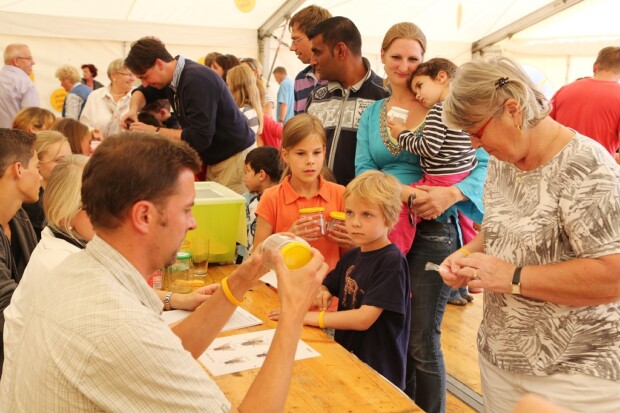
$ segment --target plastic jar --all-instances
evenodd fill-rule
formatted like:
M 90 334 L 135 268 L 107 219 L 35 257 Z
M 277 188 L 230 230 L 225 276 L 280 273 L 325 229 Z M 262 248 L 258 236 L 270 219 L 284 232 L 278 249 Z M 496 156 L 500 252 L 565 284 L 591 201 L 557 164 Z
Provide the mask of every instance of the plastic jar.
M 169 272 L 167 275 L 169 276 L 168 283 L 168 290 L 177 293 L 188 293 L 192 291 L 193 287 L 192 254 L 186 251 L 179 251 L 176 258 L 176 262 L 170 266 Z
M 312 218 L 316 224 L 320 226 L 320 234 L 325 236 L 325 228 L 326 230 L 324 214 L 325 208 L 321 207 L 312 207 L 310 208 L 303 208 L 298 211 L 301 216 L 306 216 Z
M 336 224 L 340 224 L 344 225 L 345 221 L 345 213 L 343 212 L 337 211 L 333 211 L 331 212 L 330 213 L 330 218 L 331 218 L 328 224 L 328 228 L 332 230 L 333 230 Z
M 261 252 L 264 258 L 264 265 L 269 268 L 274 269 L 274 265 L 271 259 L 266 253 L 267 251 L 276 250 L 280 252 L 283 257 L 286 267 L 292 270 L 300 268 L 307 264 L 311 260 L 312 256 L 309 244 L 304 240 L 291 234 L 275 233 L 264 240 L 261 245 Z

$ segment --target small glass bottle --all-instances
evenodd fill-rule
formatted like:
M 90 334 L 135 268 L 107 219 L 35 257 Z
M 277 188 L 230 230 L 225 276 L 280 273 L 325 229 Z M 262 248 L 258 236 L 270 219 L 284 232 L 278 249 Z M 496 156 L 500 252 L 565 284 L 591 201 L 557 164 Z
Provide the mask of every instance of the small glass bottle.
M 192 261 L 192 256 L 190 252 L 184 251 L 179 251 L 176 258 L 176 262 L 171 266 L 170 270 L 167 290 L 177 293 L 188 293 L 192 291 L 193 287 L 192 280 L 193 280 Z
M 298 211 L 301 216 L 306 216 L 310 217 L 314 220 L 316 224 L 320 226 L 320 234 L 325 236 L 325 220 L 324 215 L 325 208 L 321 207 L 312 207 L 310 208 L 303 208 Z
M 334 227 L 336 224 L 340 224 L 344 225 L 345 221 L 345 213 L 343 212 L 337 211 L 334 211 L 330 212 L 330 218 L 331 218 L 328 224 L 328 228 L 334 231 Z
M 273 250 L 279 251 L 283 257 L 285 265 L 292 270 L 299 269 L 308 263 L 312 257 L 310 246 L 305 240 L 296 236 L 282 233 L 275 233 L 264 240 L 261 245 L 261 254 L 263 254 L 263 261 L 265 266 L 274 270 L 274 264 L 266 252 Z

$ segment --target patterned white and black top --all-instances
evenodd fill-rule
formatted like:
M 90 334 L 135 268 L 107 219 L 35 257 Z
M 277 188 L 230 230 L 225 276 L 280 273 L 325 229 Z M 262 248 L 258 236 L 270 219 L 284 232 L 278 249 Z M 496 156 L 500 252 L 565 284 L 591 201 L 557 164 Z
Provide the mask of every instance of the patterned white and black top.
M 545 264 L 579 258 L 593 258 L 620 253 L 620 168 L 601 145 L 577 133 L 561 152 L 537 169 L 525 172 L 509 163 L 490 157 L 484 194 L 485 215 L 482 223 L 485 253 L 520 266 Z M 571 307 L 528 298 L 522 296 L 485 292 L 483 321 L 478 334 L 478 348 L 482 356 L 498 367 L 512 372 L 541 376 L 559 373 L 580 373 L 620 382 L 620 302 L 588 307 Z
M 442 121 L 443 106 L 441 102 L 434 105 L 426 116 L 423 129 L 418 129 L 414 131 L 405 130 L 398 137 L 399 145 L 409 152 L 421 156 L 420 165 L 425 174 L 436 175 L 450 175 L 468 172 L 474 169 L 477 164 L 477 160 L 468 134 L 460 130 L 449 129 Z

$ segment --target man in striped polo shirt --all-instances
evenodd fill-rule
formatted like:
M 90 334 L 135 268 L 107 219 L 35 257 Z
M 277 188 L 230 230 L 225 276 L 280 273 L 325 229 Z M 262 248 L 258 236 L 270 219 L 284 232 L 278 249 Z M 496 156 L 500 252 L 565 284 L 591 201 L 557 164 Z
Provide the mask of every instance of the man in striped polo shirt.
M 318 83 L 322 84 L 327 83 L 320 81 L 310 61 L 312 55 L 311 48 L 311 42 L 307 35 L 308 31 L 315 25 L 333 16 L 327 9 L 314 5 L 310 5 L 297 12 L 291 19 L 289 25 L 292 42 L 290 48 L 291 51 L 295 52 L 300 62 L 309 65 L 297 75 L 294 82 L 294 111 L 295 115 L 306 111 L 307 99 L 311 92 Z

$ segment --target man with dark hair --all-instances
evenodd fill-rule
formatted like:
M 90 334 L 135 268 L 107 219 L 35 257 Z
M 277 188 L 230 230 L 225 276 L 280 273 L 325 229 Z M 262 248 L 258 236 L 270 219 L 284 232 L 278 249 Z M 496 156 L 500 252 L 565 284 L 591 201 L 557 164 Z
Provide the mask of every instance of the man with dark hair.
M 53 281 L 35 293 L 31 315 L 26 319 L 17 356 L 20 371 L 11 371 L 2 381 L 3 403 L 7 411 L 182 411 L 237 412 L 260 406 L 265 411 L 283 411 L 291 378 L 295 350 L 301 334 L 304 315 L 314 299 L 328 267 L 315 249 L 310 264 L 296 271 L 287 270 L 279 253 L 269 256 L 276 262 L 282 311 L 270 350 L 260 371 L 238 409 L 232 405 L 196 360 L 218 334 L 247 290 L 261 277 L 262 257 L 257 253 L 227 277 L 209 299 L 188 317 L 171 328 L 161 319 L 162 303 L 146 282 L 153 272 L 173 262 L 187 231 L 196 227 L 191 211 L 194 200 L 194 174 L 200 167 L 199 155 L 185 143 L 167 139 L 156 134 L 133 132 L 107 138 L 92 156 L 83 173 L 82 202 L 97 234 L 84 249 L 71 256 L 49 274 Z
M 609 46 L 600 50 L 593 66 L 593 77 L 580 79 L 559 89 L 551 100 L 552 106 L 551 117 L 562 124 L 570 127 L 600 143 L 614 156 L 620 147 L 620 78 L 620 47 L 613 47 Z
M 34 149 L 35 136 L 29 133 L 14 129 L 8 129 L 0 128 L 0 371 L 4 360 L 3 344 L 4 310 L 9 304 L 14 291 L 22 277 L 24 270 L 37 243 L 36 235 L 25 211 L 21 208 L 23 203 L 33 203 L 38 201 L 41 178 L 38 169 L 38 159 Z
M 326 20 L 314 26 L 308 33 L 312 46 L 312 63 L 322 80 L 327 80 L 328 84 L 314 88 L 309 98 L 307 112 L 319 118 L 325 128 L 327 137 L 327 164 L 334 174 L 338 183 L 345 186 L 355 177 L 355 155 L 357 140 L 356 136 L 359 122 L 364 109 L 375 101 L 386 97 L 390 94 L 383 86 L 383 80 L 371 70 L 369 61 L 361 56 L 361 48 L 362 42 L 360 32 L 352 21 L 344 17 L 337 16 Z
M 156 132 L 167 137 L 188 142 L 199 154 L 206 167 L 206 178 L 217 182 L 239 193 L 243 193 L 245 189 L 242 181 L 244 160 L 247 152 L 256 146 L 256 138 L 254 133 L 249 127 L 245 118 L 236 105 L 228 88 L 220 76 L 205 66 L 180 56 L 172 57 L 160 40 L 153 37 L 145 37 L 133 43 L 125 61 L 126 67 L 142 80 L 142 86 L 133 91 L 129 110 L 122 119 L 123 127 L 136 131 Z M 138 121 L 137 114 L 145 104 L 162 98 L 168 99 L 172 107 L 182 129 L 174 129 L 149 125 Z
M 304 69 L 295 77 L 294 84 L 294 95 L 295 101 L 294 112 L 297 114 L 305 112 L 307 104 L 307 100 L 311 92 L 317 84 L 325 84 L 326 82 L 321 82 L 312 65 L 309 64 L 312 56 L 311 47 L 311 42 L 307 34 L 312 27 L 322 21 L 332 17 L 331 13 L 328 10 L 316 5 L 310 5 L 298 11 L 291 19 L 289 23 L 289 28 L 291 31 L 291 43 L 290 50 L 295 52 L 300 61 L 308 66 Z

